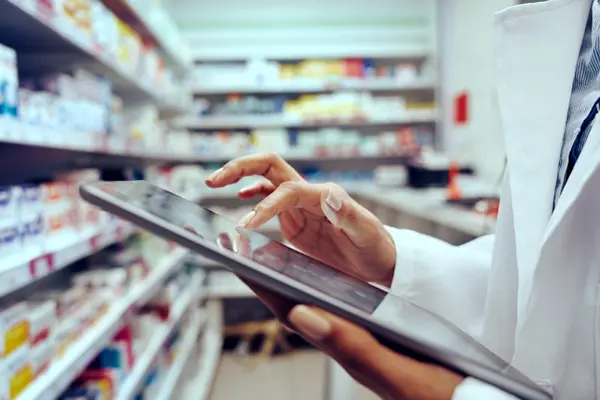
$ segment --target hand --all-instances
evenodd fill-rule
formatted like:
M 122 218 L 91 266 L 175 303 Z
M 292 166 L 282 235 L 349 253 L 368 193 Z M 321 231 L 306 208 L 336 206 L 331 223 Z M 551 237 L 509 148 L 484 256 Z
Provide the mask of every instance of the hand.
M 416 361 L 392 351 L 378 343 L 376 339 L 365 330 L 358 326 L 317 308 L 301 305 L 293 307 L 288 318 L 293 327 L 303 336 L 321 350 L 337 361 L 354 379 L 374 392 L 384 400 L 450 400 L 456 388 L 462 380 L 461 376 L 441 367 Z
M 462 376 L 441 367 L 417 361 L 394 352 L 379 343 L 370 333 L 358 326 L 317 308 L 303 305 L 297 305 L 251 282 L 245 281 L 265 304 L 271 309 L 278 318 L 340 364 L 356 381 L 374 392 L 381 398 L 385 400 L 450 400 L 456 388 L 463 380 Z
M 375 216 L 355 201 L 339 186 L 331 183 L 323 184 L 309 184 L 287 163 L 280 157 L 274 154 L 258 154 L 239 158 L 231 161 L 210 176 L 205 183 L 214 188 L 222 187 L 238 182 L 242 177 L 258 175 L 265 177 L 268 181 L 259 183 L 239 191 L 239 198 L 249 199 L 259 195 L 267 196 L 246 216 L 239 223 L 247 229 L 256 229 L 275 216 L 279 217 L 283 237 L 299 250 L 325 263 L 365 281 L 376 282 L 387 286 L 391 285 L 396 259 L 396 249 L 391 236 Z

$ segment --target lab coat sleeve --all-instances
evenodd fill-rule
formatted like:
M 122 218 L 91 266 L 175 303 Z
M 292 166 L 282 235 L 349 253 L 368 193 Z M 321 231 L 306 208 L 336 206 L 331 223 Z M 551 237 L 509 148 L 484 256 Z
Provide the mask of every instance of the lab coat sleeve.
M 473 378 L 467 378 L 457 387 L 453 395 L 452 400 L 483 400 L 481 399 L 490 400 L 518 400 L 516 397 L 488 384 L 479 381 Z
M 409 230 L 402 230 L 386 227 L 392 236 L 397 250 L 396 270 L 391 287 L 391 292 L 435 313 L 441 315 L 474 337 L 480 337 L 483 321 L 494 239 L 494 235 L 484 236 L 460 246 L 455 246 L 441 240 Z M 517 400 L 517 398 L 495 387 L 472 378 L 467 378 L 458 386 L 453 395 L 452 400 Z M 390 316 L 397 314 L 397 310 L 390 310 L 396 305 L 384 301 L 375 313 L 386 313 Z
M 438 239 L 412 231 L 386 227 L 395 242 L 397 253 L 396 266 L 391 288 L 392 293 L 443 317 L 474 337 L 480 337 L 484 317 L 486 296 L 491 263 L 491 257 L 495 237 L 491 235 L 481 237 L 461 246 L 455 246 Z M 376 312 L 385 313 L 385 300 Z

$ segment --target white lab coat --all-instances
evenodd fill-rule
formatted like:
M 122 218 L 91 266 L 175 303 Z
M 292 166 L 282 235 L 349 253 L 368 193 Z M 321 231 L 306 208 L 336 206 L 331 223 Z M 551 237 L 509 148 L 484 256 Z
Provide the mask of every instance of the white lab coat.
M 555 399 L 578 400 L 600 399 L 600 164 L 600 122 L 596 119 L 589 138 L 553 213 L 552 202 L 572 83 L 582 37 L 592 0 L 553 0 L 545 2 L 512 7 L 497 14 L 495 20 L 496 62 L 501 123 L 505 138 L 508 162 L 507 178 L 502 189 L 501 204 L 496 233 L 457 247 L 411 231 L 390 229 L 396 243 L 398 258 L 392 291 L 448 318 L 464 330 L 476 336 L 488 347 L 534 380 L 551 388 Z M 453 400 L 512 399 L 513 397 L 472 379 L 468 379 L 456 390 Z

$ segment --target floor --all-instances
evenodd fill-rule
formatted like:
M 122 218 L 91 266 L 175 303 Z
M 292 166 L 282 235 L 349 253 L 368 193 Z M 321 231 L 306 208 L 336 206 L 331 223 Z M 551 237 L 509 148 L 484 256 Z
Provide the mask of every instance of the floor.
M 320 352 L 310 351 L 296 351 L 291 354 L 264 360 L 253 357 L 242 357 L 227 353 L 222 356 L 210 400 L 260 399 L 265 400 L 323 400 L 325 395 L 325 383 L 326 359 Z M 362 387 L 357 385 L 351 389 L 352 398 L 343 400 L 378 400 L 375 396 Z
M 310 399 L 320 400 L 324 398 L 325 378 L 325 357 L 320 353 L 313 351 L 297 351 L 288 355 L 278 356 L 268 359 L 260 359 L 256 357 L 243 357 L 230 354 L 223 354 L 210 400 L 228 400 L 254 398 L 264 400 L 306 400 Z

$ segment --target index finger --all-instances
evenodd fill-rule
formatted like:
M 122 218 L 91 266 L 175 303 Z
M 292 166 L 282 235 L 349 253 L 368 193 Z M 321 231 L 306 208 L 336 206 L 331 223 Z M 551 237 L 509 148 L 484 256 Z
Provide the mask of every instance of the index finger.
M 235 183 L 244 177 L 251 176 L 263 176 L 276 186 L 286 181 L 295 181 L 302 180 L 301 175 L 278 155 L 274 153 L 263 153 L 240 157 L 230 161 L 221 168 L 213 173 L 206 181 L 207 185 L 214 188 L 222 187 Z
M 255 206 L 254 210 L 240 221 L 240 224 L 247 229 L 257 229 L 272 218 L 289 209 L 299 207 L 312 212 L 318 215 L 320 211 L 320 203 L 321 193 L 327 186 L 315 184 L 309 184 L 305 182 L 289 182 L 281 185 L 272 193 Z

